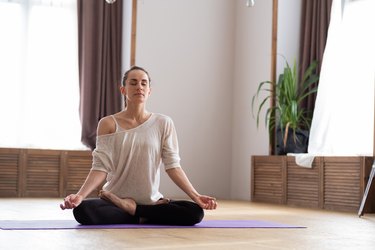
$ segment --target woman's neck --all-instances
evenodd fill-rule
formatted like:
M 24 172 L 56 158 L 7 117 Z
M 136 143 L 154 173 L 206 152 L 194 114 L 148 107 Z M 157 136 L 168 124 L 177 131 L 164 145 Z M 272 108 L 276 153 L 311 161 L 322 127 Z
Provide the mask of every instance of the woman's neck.
M 150 113 L 146 110 L 144 106 L 140 107 L 141 106 L 132 106 L 130 105 L 123 111 L 126 118 L 133 120 L 142 122 L 143 121 L 148 118 Z

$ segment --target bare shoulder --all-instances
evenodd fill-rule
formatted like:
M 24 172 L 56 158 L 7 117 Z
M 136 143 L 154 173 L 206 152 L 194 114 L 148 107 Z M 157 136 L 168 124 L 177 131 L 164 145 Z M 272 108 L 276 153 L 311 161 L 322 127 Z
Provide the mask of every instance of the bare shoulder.
M 115 122 L 111 116 L 106 116 L 101 119 L 98 124 L 97 133 L 98 136 L 103 135 L 110 134 L 115 132 L 116 126 Z

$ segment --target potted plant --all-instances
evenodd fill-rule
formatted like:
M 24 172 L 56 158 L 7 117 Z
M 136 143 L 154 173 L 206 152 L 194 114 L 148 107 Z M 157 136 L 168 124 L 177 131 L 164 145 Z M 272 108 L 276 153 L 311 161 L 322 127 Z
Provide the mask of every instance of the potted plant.
M 305 71 L 301 80 L 301 84 L 298 84 L 298 77 L 296 63 L 291 67 L 285 58 L 286 65 L 282 74 L 279 75 L 277 84 L 271 81 L 264 81 L 259 84 L 256 94 L 252 97 L 252 109 L 254 117 L 254 109 L 261 93 L 268 93 L 259 103 L 256 116 L 257 128 L 259 125 L 260 114 L 268 100 L 274 99 L 274 105 L 266 109 L 265 123 L 269 131 L 271 141 L 276 127 L 275 154 L 299 153 L 303 153 L 307 152 L 308 138 L 311 121 L 307 111 L 301 107 L 301 102 L 310 95 L 317 91 L 317 87 L 311 86 L 318 81 L 319 77 L 314 73 L 317 66 L 317 62 L 313 62 Z

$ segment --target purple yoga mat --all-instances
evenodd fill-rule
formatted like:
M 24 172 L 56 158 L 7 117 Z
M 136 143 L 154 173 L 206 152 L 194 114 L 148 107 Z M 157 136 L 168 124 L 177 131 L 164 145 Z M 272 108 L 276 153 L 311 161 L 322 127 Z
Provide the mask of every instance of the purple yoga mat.
M 200 223 L 193 226 L 183 226 L 161 225 L 137 224 L 125 224 L 103 225 L 81 225 L 73 220 L 0 220 L 0 228 L 3 230 L 54 230 L 63 229 L 134 229 L 157 228 L 304 228 L 306 227 L 290 225 L 266 221 L 254 220 L 205 220 Z

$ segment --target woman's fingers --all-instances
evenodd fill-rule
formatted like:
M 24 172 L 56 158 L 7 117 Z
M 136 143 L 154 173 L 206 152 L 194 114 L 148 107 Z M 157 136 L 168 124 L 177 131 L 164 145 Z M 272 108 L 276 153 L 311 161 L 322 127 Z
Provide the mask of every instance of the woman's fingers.
M 74 204 L 75 195 L 71 195 L 67 196 L 64 200 L 64 203 L 62 204 L 60 204 L 60 208 L 63 210 L 67 209 L 71 209 L 76 207 L 75 202 Z
M 214 199 L 209 200 L 208 205 L 208 209 L 211 210 L 216 209 L 217 205 L 216 199 L 212 198 Z
M 209 210 L 212 210 L 217 208 L 217 205 L 216 198 L 211 197 L 207 196 L 202 196 L 201 199 L 203 204 L 202 208 Z

